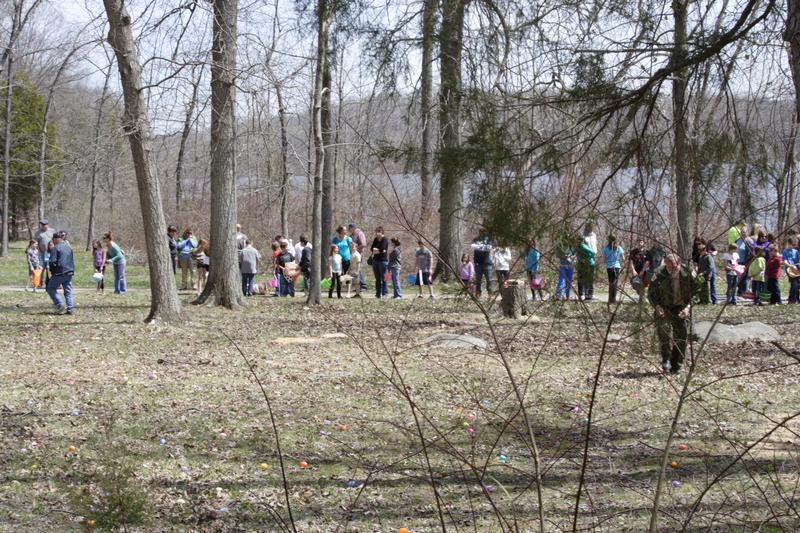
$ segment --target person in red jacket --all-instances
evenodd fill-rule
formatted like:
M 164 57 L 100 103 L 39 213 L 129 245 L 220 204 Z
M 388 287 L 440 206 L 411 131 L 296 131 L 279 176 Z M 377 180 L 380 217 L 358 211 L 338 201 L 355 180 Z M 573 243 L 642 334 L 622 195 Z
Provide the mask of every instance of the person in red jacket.
M 769 258 L 766 267 L 767 289 L 770 293 L 770 305 L 777 304 L 781 304 L 781 297 L 780 293 L 779 280 L 781 273 L 782 259 L 778 252 L 778 248 L 774 244 L 769 246 Z

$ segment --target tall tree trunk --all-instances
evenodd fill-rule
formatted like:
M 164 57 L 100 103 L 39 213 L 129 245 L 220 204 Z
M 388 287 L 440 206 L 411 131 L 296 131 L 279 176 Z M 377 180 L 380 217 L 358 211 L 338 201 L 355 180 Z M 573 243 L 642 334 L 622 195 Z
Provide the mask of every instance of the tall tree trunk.
M 777 184 L 777 206 L 778 210 L 777 233 L 781 234 L 792 224 L 793 220 L 796 194 L 797 180 L 797 174 L 795 154 L 795 147 L 797 138 L 799 117 L 795 115 L 790 128 L 790 134 L 786 146 L 784 161 L 784 165 Z
M 108 94 L 109 83 L 113 66 L 113 63 L 110 63 L 106 74 L 102 91 L 95 124 L 95 136 L 93 146 L 93 158 L 91 172 L 89 217 L 85 250 L 89 252 L 95 231 L 97 184 L 97 176 L 98 170 L 103 110 Z
M 12 102 L 13 94 L 13 51 L 8 52 L 6 64 L 6 94 L 4 124 L 4 145 L 3 168 L 2 223 L 0 250 L 0 257 L 8 257 L 9 229 L 9 220 L 10 168 L 10 156 L 12 140 L 11 135 L 12 114 L 13 106 Z
M 276 81 L 274 85 L 277 101 L 281 140 L 281 156 L 280 206 L 281 232 L 284 237 L 288 237 L 289 233 L 289 223 L 288 219 L 289 213 L 288 203 L 289 191 L 288 154 L 289 147 L 286 114 L 282 93 L 282 88 L 280 83 Z
M 787 198 L 787 224 L 791 223 L 795 207 L 797 176 L 796 165 L 794 154 L 797 131 L 800 121 L 800 0 L 787 0 L 787 20 L 783 38 L 788 44 L 787 52 L 795 91 L 794 99 L 795 107 L 794 118 L 795 122 L 792 128 L 793 135 L 787 148 L 785 169 L 788 185 L 789 198 Z
M 439 253 L 440 261 L 437 267 L 443 281 L 449 281 L 452 271 L 442 266 L 444 260 L 453 270 L 458 266 L 462 249 L 462 217 L 464 189 L 460 149 L 461 62 L 465 5 L 463 0 L 442 0 L 442 22 L 440 32 L 440 131 L 441 147 L 439 156 L 440 180 L 440 216 Z
M 202 66 L 194 66 L 192 73 L 192 95 L 186 109 L 186 113 L 180 140 L 176 166 L 175 177 L 176 194 L 175 198 L 176 204 L 176 219 L 181 220 L 182 209 L 184 202 L 184 196 L 182 182 L 183 168 L 187 143 L 192 129 L 192 121 L 197 102 L 198 90 L 202 76 Z
M 321 124 L 324 148 L 324 160 L 322 176 L 322 212 L 321 227 L 322 242 L 327 244 L 333 232 L 334 216 L 334 194 L 333 143 L 331 97 L 332 78 L 329 58 L 330 54 L 330 47 L 325 51 L 325 59 L 322 80 L 323 84 L 322 93 Z M 327 272 L 329 254 L 325 253 L 321 257 L 321 270 Z
M 317 40 L 315 80 L 313 99 L 313 136 L 315 153 L 314 164 L 312 222 L 312 250 L 311 285 L 307 298 L 307 304 L 321 304 L 322 257 L 326 253 L 323 249 L 323 224 L 322 220 L 323 200 L 323 178 L 325 162 L 325 149 L 323 137 L 323 128 L 322 113 L 324 94 L 324 73 L 327 61 L 327 48 L 328 20 L 327 0 L 317 0 L 317 17 L 318 33 Z
M 686 96 L 688 81 L 688 69 L 684 68 L 675 73 L 672 84 L 673 122 L 674 143 L 673 158 L 674 177 L 678 233 L 677 237 L 677 250 L 683 259 L 688 258 L 691 251 L 693 224 L 693 214 L 692 207 L 693 191 L 688 162 L 687 115 Z M 675 29 L 674 46 L 671 61 L 677 63 L 683 60 L 687 53 L 687 22 L 688 0 L 673 0 L 673 14 Z
M 422 66 L 420 90 L 421 140 L 421 158 L 420 173 L 421 195 L 420 221 L 423 225 L 428 219 L 430 212 L 432 161 L 432 108 L 433 70 L 435 39 L 435 28 L 437 0 L 424 0 L 422 26 Z
M 159 183 L 153 171 L 151 161 L 151 137 L 148 113 L 142 88 L 141 71 L 131 27 L 131 18 L 124 6 L 124 0 L 103 0 L 110 26 L 108 40 L 116 55 L 124 99 L 123 127 L 130 144 L 141 207 L 148 261 L 151 293 L 151 306 L 146 321 L 153 321 L 159 318 L 168 321 L 179 321 L 182 315 L 166 237 L 166 227 L 161 199 Z
M 232 310 L 242 304 L 241 282 L 236 251 L 235 227 L 237 219 L 237 207 L 234 153 L 235 141 L 235 76 L 237 49 L 237 22 L 238 0 L 214 0 L 213 42 L 211 76 L 212 113 L 211 118 L 211 159 L 210 163 L 211 181 L 211 214 L 210 218 L 211 252 L 210 256 L 212 263 L 207 286 L 195 303 L 203 303 L 213 294 L 215 304 Z

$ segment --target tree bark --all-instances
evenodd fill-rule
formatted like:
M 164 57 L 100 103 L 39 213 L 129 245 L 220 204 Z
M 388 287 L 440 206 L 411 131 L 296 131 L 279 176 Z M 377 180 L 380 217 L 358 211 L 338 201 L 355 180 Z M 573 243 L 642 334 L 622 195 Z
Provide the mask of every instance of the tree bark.
M 442 21 L 440 33 L 440 122 L 439 126 L 441 147 L 439 156 L 440 180 L 440 210 L 439 258 L 449 264 L 450 268 L 444 268 L 441 260 L 437 266 L 442 280 L 448 281 L 453 271 L 459 264 L 462 246 L 462 216 L 464 187 L 460 156 L 461 57 L 463 46 L 463 32 L 465 5 L 462 0 L 442 0 Z
M 334 170 L 333 166 L 331 94 L 332 78 L 329 57 L 331 49 L 327 48 L 325 52 L 324 66 L 322 80 L 323 84 L 322 93 L 321 122 L 324 151 L 324 161 L 322 173 L 322 210 L 321 229 L 322 243 L 327 243 L 333 232 L 334 208 Z M 326 273 L 328 266 L 328 254 L 324 252 L 321 256 L 321 269 Z M 329 46 L 326 40 L 326 47 Z
M 161 319 L 168 321 L 179 321 L 182 317 L 181 306 L 177 293 L 177 287 L 172 270 L 159 184 L 153 172 L 151 160 L 151 135 L 148 114 L 142 89 L 141 70 L 131 28 L 131 18 L 124 6 L 124 0 L 103 0 L 110 26 L 108 40 L 116 55 L 124 99 L 123 128 L 129 139 L 140 201 L 148 259 L 151 294 L 151 306 L 146 321 Z
M 689 258 L 692 243 L 693 215 L 692 204 L 693 192 L 692 181 L 689 174 L 688 162 L 687 115 L 686 96 L 688 81 L 688 68 L 682 68 L 675 73 L 672 84 L 673 122 L 674 143 L 673 162 L 678 234 L 677 239 L 677 250 L 683 259 Z M 688 0 L 673 0 L 673 14 L 675 29 L 674 45 L 671 61 L 676 64 L 684 61 L 687 51 L 687 20 Z
M 97 184 L 97 177 L 99 162 L 99 155 L 103 113 L 103 109 L 108 96 L 108 90 L 113 64 L 109 64 L 108 70 L 105 77 L 95 124 L 95 136 L 93 146 L 93 158 L 91 172 L 89 217 L 85 250 L 89 252 L 95 231 Z
M 182 220 L 181 216 L 184 199 L 182 183 L 183 166 L 185 157 L 186 148 L 192 127 L 192 120 L 197 101 L 198 90 L 202 76 L 202 66 L 195 66 L 193 69 L 192 78 L 193 82 L 192 89 L 192 95 L 187 107 L 185 118 L 181 135 L 177 159 L 175 176 L 176 194 L 175 198 L 176 202 L 176 216 L 178 220 Z M 198 68 L 200 71 L 195 77 L 195 72 Z
M 312 250 L 311 285 L 307 298 L 307 304 L 321 304 L 322 257 L 324 253 L 322 244 L 323 226 L 322 218 L 323 202 L 323 178 L 325 162 L 325 149 L 323 137 L 323 129 L 322 114 L 324 91 L 324 73 L 327 61 L 327 45 L 328 23 L 327 0 L 317 0 L 317 22 L 318 28 L 314 93 L 313 94 L 313 136 L 315 153 L 314 166 L 312 220 Z
M 280 204 L 281 234 L 288 238 L 289 232 L 289 224 L 288 220 L 289 212 L 288 202 L 289 190 L 288 155 L 289 146 L 285 106 L 283 100 L 281 84 L 277 81 L 273 84 L 275 89 L 278 107 L 278 112 L 281 140 L 281 159 Z M 299 257 L 295 259 L 299 262 Z
M 6 95 L 4 123 L 4 146 L 3 169 L 2 222 L 0 249 L 0 257 L 8 257 L 9 231 L 9 220 L 10 168 L 10 156 L 12 139 L 11 134 L 12 115 L 13 107 L 12 101 L 13 95 L 13 52 L 9 51 L 6 62 Z M 16 21 L 16 11 L 14 16 Z
M 195 303 L 204 303 L 213 294 L 215 304 L 231 309 L 239 307 L 242 302 L 241 279 L 239 274 L 235 230 L 237 218 L 237 207 L 234 153 L 235 141 L 235 77 L 237 46 L 237 22 L 238 0 L 214 0 L 213 41 L 211 75 L 211 95 L 212 103 L 211 126 L 211 159 L 210 163 L 211 181 L 211 208 L 210 225 L 212 265 L 207 285 Z
M 431 178 L 433 164 L 432 159 L 432 123 L 433 64 L 434 60 L 436 11 L 438 4 L 438 0 L 424 0 L 422 26 L 422 67 L 420 89 L 421 146 L 420 182 L 421 189 L 420 221 L 423 225 L 427 221 L 430 214 Z

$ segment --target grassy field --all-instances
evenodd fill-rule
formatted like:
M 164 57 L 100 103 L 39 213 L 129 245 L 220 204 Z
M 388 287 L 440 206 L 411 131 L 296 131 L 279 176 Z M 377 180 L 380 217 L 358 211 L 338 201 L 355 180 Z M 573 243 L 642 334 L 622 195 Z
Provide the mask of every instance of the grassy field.
M 539 531 L 534 452 L 510 379 L 493 339 L 495 334 L 524 402 L 536 442 L 542 481 L 542 511 L 547 531 L 571 530 L 593 388 L 601 352 L 604 356 L 594 402 L 578 527 L 595 531 L 646 531 L 663 451 L 686 373 L 675 378 L 660 376 L 647 314 L 631 303 L 621 307 L 609 331 L 622 338 L 602 348 L 610 314 L 605 305 L 545 304 L 526 322 L 503 320 L 491 309 L 492 328 L 472 304 L 459 299 L 390 301 L 344 300 L 310 310 L 300 300 L 254 297 L 238 312 L 187 305 L 184 324 L 146 326 L 147 291 L 134 291 L 123 298 L 80 292 L 74 317 L 52 317 L 46 295 L 4 290 L 0 298 L 0 531 L 20 532 L 105 530 L 148 531 L 285 531 L 289 520 L 270 411 L 238 345 L 269 396 L 285 464 L 289 500 L 297 531 L 441 531 L 440 511 L 448 531 Z M 698 497 L 702 496 L 687 531 L 793 531 L 800 530 L 799 447 L 800 369 L 798 363 L 770 343 L 750 342 L 734 346 L 708 345 L 700 354 L 674 438 L 661 501 L 660 531 L 680 531 Z M 761 320 L 783 334 L 782 348 L 798 351 L 798 307 L 756 308 L 726 308 L 722 321 Z M 490 350 L 438 348 L 420 343 L 434 333 L 470 334 L 490 342 Z M 697 308 L 697 318 L 713 319 L 722 308 Z

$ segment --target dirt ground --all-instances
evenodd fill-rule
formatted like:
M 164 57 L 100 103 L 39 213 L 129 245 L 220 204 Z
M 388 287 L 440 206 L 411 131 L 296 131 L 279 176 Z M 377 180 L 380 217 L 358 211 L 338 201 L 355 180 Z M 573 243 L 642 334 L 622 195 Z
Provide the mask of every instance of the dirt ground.
M 603 346 L 611 314 L 605 304 L 542 304 L 524 321 L 503 320 L 493 307 L 489 312 L 492 326 L 472 303 L 458 299 L 384 301 L 343 299 L 309 310 L 300 299 L 252 298 L 241 312 L 187 305 L 184 325 L 144 325 L 149 295 L 142 290 L 120 297 L 79 292 L 75 316 L 52 316 L 45 295 L 1 291 L 0 308 L 0 531 L 22 532 L 103 530 L 142 531 L 291 531 L 287 494 L 296 531 L 388 532 L 449 531 L 538 531 L 540 508 L 546 531 L 572 530 L 580 472 L 585 471 L 576 527 L 594 531 L 646 531 L 664 448 L 687 373 L 665 378 L 659 371 L 648 310 L 629 302 L 619 307 L 609 331 L 618 339 Z M 775 308 L 727 307 L 720 320 L 729 324 L 758 319 L 782 333 L 781 347 L 759 341 L 733 345 L 694 345 L 697 363 L 671 444 L 659 513 L 660 531 L 800 531 L 800 365 L 790 355 L 798 352 L 800 305 Z M 435 347 L 422 342 L 435 333 L 469 334 L 488 341 L 490 349 Z M 590 403 L 601 356 L 586 457 L 583 461 Z M 696 318 L 714 319 L 722 307 L 695 308 Z M 509 370 L 523 399 L 530 433 L 510 380 Z M 280 443 L 287 482 L 284 489 L 274 426 Z M 247 363 L 264 386 L 274 417 Z

